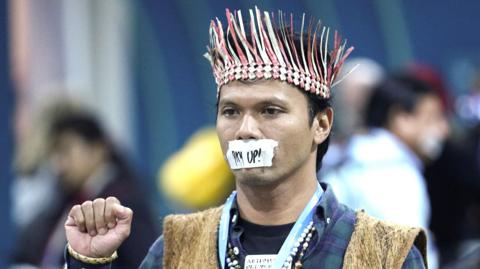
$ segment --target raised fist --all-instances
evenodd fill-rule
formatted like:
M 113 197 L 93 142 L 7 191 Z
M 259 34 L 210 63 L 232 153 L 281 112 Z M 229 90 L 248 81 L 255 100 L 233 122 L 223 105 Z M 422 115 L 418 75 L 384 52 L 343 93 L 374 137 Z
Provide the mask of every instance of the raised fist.
M 98 198 L 93 201 L 86 201 L 80 205 L 73 206 L 69 213 L 65 226 L 66 235 L 69 245 L 77 252 L 85 256 L 94 258 L 105 257 L 109 257 L 119 248 L 122 243 L 130 234 L 133 211 L 129 208 L 122 206 L 117 198 L 113 197 L 109 197 L 105 199 Z

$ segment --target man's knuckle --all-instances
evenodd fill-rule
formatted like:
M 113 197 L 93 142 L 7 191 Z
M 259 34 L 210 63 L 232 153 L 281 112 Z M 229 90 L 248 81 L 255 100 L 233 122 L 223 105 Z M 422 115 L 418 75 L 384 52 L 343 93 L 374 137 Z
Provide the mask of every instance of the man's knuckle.
M 107 197 L 106 201 L 109 202 L 119 202 L 119 201 L 116 197 L 112 196 L 108 196 L 110 197 Z
M 80 210 L 81 210 L 81 206 L 77 204 L 78 205 L 74 205 L 71 210 L 72 213 L 76 212 Z
M 93 202 L 93 206 L 96 207 L 100 207 L 104 205 L 104 201 L 106 200 L 99 198 L 95 199 Z

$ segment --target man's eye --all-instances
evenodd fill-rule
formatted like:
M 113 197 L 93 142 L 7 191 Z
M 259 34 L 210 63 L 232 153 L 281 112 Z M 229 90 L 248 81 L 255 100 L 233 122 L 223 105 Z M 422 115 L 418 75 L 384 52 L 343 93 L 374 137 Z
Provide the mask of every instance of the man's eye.
M 222 110 L 222 115 L 227 116 L 232 116 L 238 114 L 238 111 L 236 109 L 230 108 L 226 108 Z
M 272 107 L 268 107 L 263 110 L 263 112 L 264 114 L 269 115 L 276 115 L 280 113 L 281 111 L 280 109 Z

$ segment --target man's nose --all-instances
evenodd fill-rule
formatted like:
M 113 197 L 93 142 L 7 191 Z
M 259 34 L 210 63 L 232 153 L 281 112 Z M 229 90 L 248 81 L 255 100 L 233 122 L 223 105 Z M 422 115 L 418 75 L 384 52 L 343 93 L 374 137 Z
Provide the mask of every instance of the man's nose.
M 259 125 L 256 119 L 250 115 L 246 114 L 247 115 L 244 115 L 240 123 L 240 125 L 235 136 L 235 139 L 239 140 L 254 139 L 260 139 L 261 137 L 261 133 L 259 129 Z

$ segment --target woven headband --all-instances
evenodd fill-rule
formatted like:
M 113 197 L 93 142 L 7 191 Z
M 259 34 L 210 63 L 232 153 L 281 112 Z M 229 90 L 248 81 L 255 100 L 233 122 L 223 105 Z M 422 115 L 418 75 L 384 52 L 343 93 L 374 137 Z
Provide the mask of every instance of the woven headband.
M 206 58 L 210 61 L 217 86 L 217 97 L 220 87 L 235 80 L 277 79 L 289 83 L 325 99 L 330 98 L 330 89 L 340 82 L 343 78 L 337 80 L 337 76 L 344 62 L 353 49 L 353 47 L 346 49 L 346 41 L 342 41 L 336 30 L 334 34 L 333 47 L 329 52 L 329 41 L 330 29 L 317 22 L 314 26 L 311 20 L 305 32 L 305 15 L 303 13 L 299 37 L 294 30 L 293 15 L 290 15 L 288 23 L 285 13 L 278 11 L 278 25 L 274 25 L 274 15 L 267 12 L 261 12 L 256 6 L 254 11 L 249 9 L 249 35 L 247 36 L 241 11 L 234 11 L 233 13 L 226 9 L 227 24 L 226 31 L 218 17 L 210 23 L 210 44 L 207 48 Z

